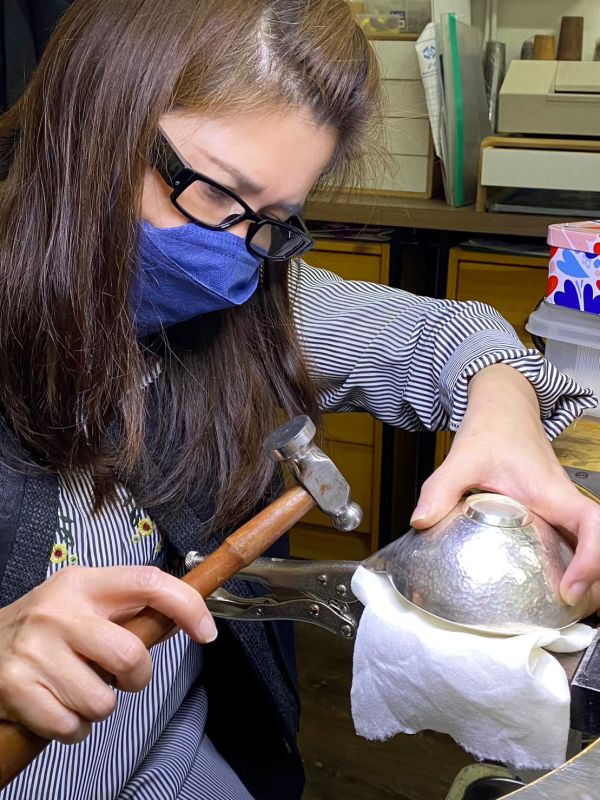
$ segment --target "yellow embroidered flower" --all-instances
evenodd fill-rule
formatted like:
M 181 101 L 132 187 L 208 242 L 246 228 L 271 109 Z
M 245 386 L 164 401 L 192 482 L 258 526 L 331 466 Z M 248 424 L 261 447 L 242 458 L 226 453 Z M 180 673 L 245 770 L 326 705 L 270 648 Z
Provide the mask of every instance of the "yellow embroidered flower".
M 61 542 L 53 546 L 50 556 L 50 561 L 55 564 L 59 564 L 65 561 L 68 555 L 68 549 L 66 545 Z
M 144 537 L 150 535 L 154 532 L 155 528 L 154 524 L 150 518 L 147 517 L 140 520 L 137 525 L 137 529 L 140 535 Z

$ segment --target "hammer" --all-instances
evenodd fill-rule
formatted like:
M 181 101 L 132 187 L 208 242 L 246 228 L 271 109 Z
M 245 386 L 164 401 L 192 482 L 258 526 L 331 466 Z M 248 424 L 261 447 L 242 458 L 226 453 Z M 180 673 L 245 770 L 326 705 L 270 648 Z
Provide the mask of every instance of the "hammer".
M 310 510 L 316 506 L 331 516 L 334 527 L 346 532 L 355 529 L 362 521 L 362 510 L 352 500 L 349 486 L 331 459 L 314 444 L 315 425 L 307 416 L 299 416 L 285 423 L 269 436 L 262 447 L 272 460 L 286 462 L 299 485 L 290 489 L 232 534 L 198 566 L 181 578 L 206 598 L 242 568 L 249 565 Z M 49 742 L 18 724 L 2 720 L 0 724 L 0 790 L 9 783 L 38 755 Z M 136 634 L 149 648 L 173 631 L 173 621 L 151 608 L 146 608 L 123 624 L 124 628 Z

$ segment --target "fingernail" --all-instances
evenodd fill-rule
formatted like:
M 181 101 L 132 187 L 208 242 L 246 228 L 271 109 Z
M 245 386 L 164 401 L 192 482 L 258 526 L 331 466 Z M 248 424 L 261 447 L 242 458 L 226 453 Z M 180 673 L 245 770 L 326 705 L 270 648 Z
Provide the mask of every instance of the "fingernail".
M 582 598 L 586 593 L 589 587 L 583 582 L 576 582 L 568 589 L 565 595 L 565 602 L 571 606 L 575 606 Z
M 216 625 L 211 615 L 207 613 L 201 620 L 198 626 L 198 637 L 205 643 L 209 643 L 213 641 L 217 638 L 218 633 Z
M 410 521 L 411 523 L 419 521 L 427 517 L 430 510 L 430 504 L 425 503 L 418 504 L 413 513 Z

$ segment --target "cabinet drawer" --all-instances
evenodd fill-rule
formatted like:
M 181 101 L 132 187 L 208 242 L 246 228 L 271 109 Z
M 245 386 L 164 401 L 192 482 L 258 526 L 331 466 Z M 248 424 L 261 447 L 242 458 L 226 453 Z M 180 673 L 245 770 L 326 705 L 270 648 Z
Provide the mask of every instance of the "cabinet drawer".
M 368 533 L 372 531 L 373 495 L 374 452 L 372 447 L 368 446 L 336 441 L 326 441 L 324 448 L 348 482 L 352 491 L 353 499 L 362 507 L 364 515 L 363 520 L 357 531 L 361 533 Z M 326 527 L 332 527 L 321 511 L 313 510 L 303 517 L 303 523 L 311 526 Z
M 379 255 L 345 253 L 317 250 L 313 250 L 307 255 L 306 262 L 313 266 L 331 271 L 336 273 L 345 279 L 377 282 L 381 282 L 381 259 Z
M 324 560 L 325 559 L 362 561 L 372 553 L 374 548 L 369 536 L 355 532 L 340 532 L 333 529 L 306 525 L 301 522 L 290 531 L 290 553 L 292 557 Z
M 386 151 L 392 155 L 415 156 L 425 157 L 430 155 L 431 149 L 430 124 L 428 119 L 411 119 L 390 117 L 383 120 L 383 132 Z
M 327 439 L 343 442 L 367 445 L 372 446 L 374 443 L 376 422 L 370 414 L 361 412 L 349 412 L 347 413 L 338 413 L 326 414 L 324 417 L 324 432 Z
M 526 319 L 546 293 L 547 268 L 512 265 L 502 265 L 479 262 L 463 262 L 459 263 L 457 287 L 455 296 L 457 300 L 477 300 L 492 305 L 514 327 L 520 339 L 528 346 L 532 347 L 532 340 L 525 328 Z
M 324 419 L 324 449 L 340 470 L 350 485 L 354 499 L 362 506 L 364 515 L 362 524 L 354 532 L 344 533 L 335 530 L 325 515 L 315 510 L 304 517 L 290 532 L 291 554 L 296 557 L 330 559 L 363 559 L 378 547 L 382 446 L 382 425 L 366 413 L 325 414 Z M 347 280 L 357 280 L 388 284 L 390 244 L 377 242 L 317 240 L 315 247 L 305 259 L 313 266 L 334 272 Z

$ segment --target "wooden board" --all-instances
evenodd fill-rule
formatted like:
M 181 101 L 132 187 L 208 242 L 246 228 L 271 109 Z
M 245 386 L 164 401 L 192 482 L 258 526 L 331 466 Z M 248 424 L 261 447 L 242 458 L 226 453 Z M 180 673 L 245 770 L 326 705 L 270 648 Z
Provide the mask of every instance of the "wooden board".
M 591 418 L 584 418 L 577 421 L 555 440 L 553 448 L 563 466 L 580 467 L 585 470 L 600 471 L 600 420 L 595 420 Z
M 392 227 L 465 232 L 472 234 L 514 235 L 546 238 L 548 226 L 559 221 L 581 221 L 581 218 L 501 213 L 476 213 L 474 205 L 457 208 L 450 207 L 441 199 L 420 200 L 386 196 L 375 196 L 363 191 L 352 192 L 340 190 L 333 192 L 318 191 L 312 194 L 306 204 L 305 219 L 309 220 Z

